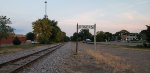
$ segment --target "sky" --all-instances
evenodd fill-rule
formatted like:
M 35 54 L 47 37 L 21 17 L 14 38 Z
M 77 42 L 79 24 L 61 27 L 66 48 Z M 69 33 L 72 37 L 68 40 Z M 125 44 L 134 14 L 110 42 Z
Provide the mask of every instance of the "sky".
M 142 30 L 146 29 L 145 25 L 149 25 L 150 23 L 150 0 L 47 0 L 47 14 L 49 19 L 58 21 L 58 26 L 69 36 L 71 36 L 75 31 L 76 33 L 76 27 L 77 23 L 80 25 L 92 25 L 96 24 L 96 27 L 97 31 L 101 31 L 114 33 L 123 29 L 127 30 L 130 32 L 134 33 L 138 33 Z M 16 29 L 14 33 L 21 34 L 25 34 L 32 31 L 32 22 L 36 21 L 37 19 L 41 19 L 44 17 L 45 11 L 45 6 L 44 4 L 45 0 L 0 0 L 0 16 L 7 16 L 12 22 L 11 26 Z M 92 32 L 93 34 L 93 30 L 89 30 Z

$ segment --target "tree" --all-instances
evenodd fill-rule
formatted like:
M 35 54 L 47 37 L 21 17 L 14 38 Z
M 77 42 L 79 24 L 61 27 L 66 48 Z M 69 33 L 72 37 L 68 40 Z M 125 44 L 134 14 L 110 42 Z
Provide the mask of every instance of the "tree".
M 88 39 L 92 39 L 92 35 L 89 31 L 89 29 L 81 29 L 79 33 L 77 34 L 76 32 L 72 35 L 74 36 L 71 36 L 71 41 L 76 41 L 77 37 L 77 35 L 78 35 L 78 41 L 82 41 Z
M 72 37 L 71 35 L 71 41 L 76 41 L 78 33 L 77 35 L 76 31 L 73 35 Z
M 45 44 L 49 43 L 50 42 L 49 39 L 52 34 L 52 30 L 51 21 L 47 18 L 42 18 L 44 19 L 39 19 L 36 21 L 32 23 L 33 31 L 36 36 L 37 39 L 40 43 Z
M 89 31 L 89 29 L 81 29 L 78 36 L 80 39 L 81 40 L 91 39 L 92 35 Z
M 58 22 L 54 20 L 50 20 L 47 18 L 42 18 L 44 19 L 40 19 L 32 23 L 33 27 L 33 32 L 36 36 L 36 37 L 39 42 L 44 44 L 49 43 L 56 42 L 60 42 L 64 41 L 64 39 L 66 35 L 66 33 L 61 31 L 61 29 L 57 26 Z
M 8 18 L 5 16 L 0 16 L 0 40 L 4 38 L 6 38 L 10 35 L 8 34 L 13 32 L 13 28 L 7 24 L 11 24 L 10 18 Z
M 142 38 L 144 48 L 145 47 L 150 47 L 150 45 L 146 43 L 146 42 L 150 43 L 150 26 L 148 25 L 146 25 L 147 29 L 146 30 L 142 30 L 140 33 L 140 37 Z
M 26 34 L 26 39 L 29 40 L 34 41 L 35 39 L 35 34 L 32 32 L 30 32 Z
M 8 38 L 6 37 L 10 34 L 9 33 L 13 32 L 13 28 L 8 25 L 9 24 L 11 24 L 10 18 L 8 18 L 5 16 L 0 16 L 0 32 L 1 36 L 0 34 L 0 40 L 3 38 Z
M 105 32 L 106 39 L 107 41 L 111 41 L 112 37 L 112 33 L 108 32 Z
M 55 42 L 63 42 L 66 35 L 66 33 L 61 31 L 59 31 L 56 36 Z
M 50 38 L 49 39 L 53 42 L 58 42 L 60 39 L 60 35 L 62 31 L 61 30 L 57 25 L 57 21 L 52 20 L 51 22 L 52 30 L 51 34 L 52 32 L 52 34 Z
M 117 38 L 117 40 L 121 40 L 121 36 L 124 35 L 128 35 L 130 32 L 126 30 L 122 30 L 117 32 L 116 31 L 115 35 Z
M 140 33 L 142 36 L 143 40 L 145 40 L 150 43 L 150 26 L 148 25 L 146 25 L 147 29 L 146 30 L 142 30 Z
M 67 35 L 66 37 L 65 35 L 64 42 L 66 42 L 70 41 L 70 39 Z
M 146 30 L 143 30 L 139 33 L 141 38 L 143 41 L 146 41 L 147 37 L 146 34 Z
M 103 42 L 107 39 L 106 38 L 105 32 L 101 31 L 98 31 L 96 37 L 97 42 Z
M 146 38 L 147 42 L 149 42 L 150 44 L 150 26 L 146 25 L 147 27 L 146 34 L 147 40 Z

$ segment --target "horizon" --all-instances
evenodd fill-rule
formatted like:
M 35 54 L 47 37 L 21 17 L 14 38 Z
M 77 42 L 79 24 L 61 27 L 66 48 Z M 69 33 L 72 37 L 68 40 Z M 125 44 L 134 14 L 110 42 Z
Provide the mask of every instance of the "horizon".
M 124 29 L 125 30 L 127 30 L 132 33 L 138 33 L 142 30 L 144 30 L 146 29 L 146 25 L 149 25 L 150 23 L 149 18 L 150 20 L 150 0 L 129 0 L 123 1 L 117 0 L 115 1 L 111 0 L 107 1 L 101 0 L 93 0 L 95 1 L 89 0 L 81 0 L 83 1 L 77 0 L 72 1 L 68 0 L 54 0 L 56 1 L 51 0 L 47 0 L 47 14 L 49 19 L 58 21 L 58 25 L 61 29 L 62 31 L 66 32 L 67 36 L 72 36 L 75 31 L 76 33 L 76 24 L 79 23 L 79 25 L 90 25 L 97 24 L 97 31 L 101 31 L 114 33 Z M 24 1 L 16 0 L 11 1 L 9 0 L 4 0 L 6 1 L 1 1 L 0 6 L 0 11 L 1 15 L 6 16 L 12 21 L 12 24 L 10 24 L 12 27 L 16 29 L 15 32 L 17 34 L 25 34 L 29 32 L 32 32 L 32 22 L 37 21 L 35 20 L 43 18 L 45 14 L 45 10 L 44 9 L 45 5 L 44 4 L 45 0 L 33 0 L 29 2 L 28 0 Z M 92 34 L 93 31 L 94 30 L 90 30 Z

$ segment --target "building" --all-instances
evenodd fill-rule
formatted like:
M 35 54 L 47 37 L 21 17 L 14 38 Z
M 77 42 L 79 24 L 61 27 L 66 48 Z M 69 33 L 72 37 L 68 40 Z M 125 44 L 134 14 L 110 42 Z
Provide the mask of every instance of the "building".
M 138 33 L 129 33 L 131 34 L 121 35 L 121 41 L 126 41 L 124 42 L 129 41 L 137 41 L 139 39 L 137 37 Z
M 26 41 L 26 36 L 21 34 L 18 34 L 10 33 L 8 37 L 6 38 L 1 39 L 0 41 L 0 45 L 7 45 L 12 44 L 14 37 L 18 37 L 21 42 L 21 43 L 25 43 Z

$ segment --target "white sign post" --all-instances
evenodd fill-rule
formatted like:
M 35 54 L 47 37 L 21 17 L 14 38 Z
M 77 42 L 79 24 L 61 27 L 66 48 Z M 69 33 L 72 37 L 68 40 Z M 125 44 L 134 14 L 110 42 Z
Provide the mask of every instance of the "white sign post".
M 94 29 L 94 47 L 96 50 L 96 24 L 92 25 L 78 25 L 77 23 L 77 30 L 80 29 Z

